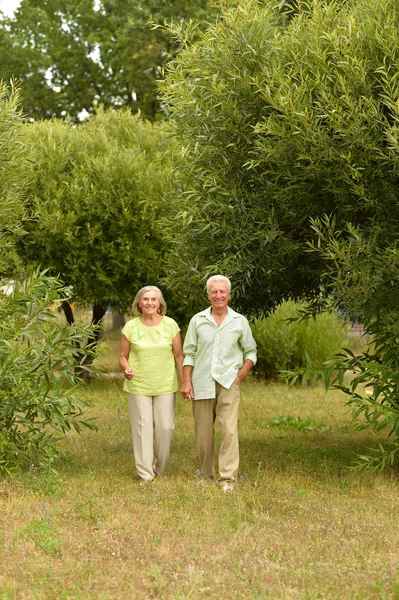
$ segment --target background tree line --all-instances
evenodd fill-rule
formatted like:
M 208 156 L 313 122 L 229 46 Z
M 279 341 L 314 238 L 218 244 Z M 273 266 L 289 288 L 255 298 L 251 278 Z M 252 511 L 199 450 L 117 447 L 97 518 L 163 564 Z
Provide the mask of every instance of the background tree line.
M 131 0 L 70 0 L 61 3 L 57 0 L 23 0 L 13 17 L 0 19 L 0 78 L 7 81 L 14 77 L 21 85 L 21 102 L 24 113 L 31 119 L 64 118 L 68 115 L 76 122 L 81 114 L 93 114 L 95 102 L 106 107 L 129 107 L 134 113 L 139 111 L 147 119 L 153 120 L 159 117 L 160 102 L 156 85 L 170 56 L 176 53 L 180 43 L 166 30 L 152 27 L 149 21 L 187 22 L 193 20 L 203 28 L 218 12 L 209 0 L 147 0 L 143 2 Z

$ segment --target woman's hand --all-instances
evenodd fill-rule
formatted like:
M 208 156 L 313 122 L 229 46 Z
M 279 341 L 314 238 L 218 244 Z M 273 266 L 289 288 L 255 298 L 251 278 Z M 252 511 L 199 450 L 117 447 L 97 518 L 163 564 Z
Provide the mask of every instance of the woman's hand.
M 124 334 L 122 334 L 120 344 L 120 353 L 119 357 L 120 367 L 122 368 L 124 376 L 129 381 L 133 379 L 134 375 L 129 365 L 128 361 L 130 350 L 130 343 Z
M 130 368 L 131 367 L 129 367 L 125 369 L 123 373 L 124 373 L 124 377 L 129 381 L 133 379 L 134 375 L 134 374 Z
M 183 381 L 180 391 L 182 395 L 185 399 L 190 400 L 194 399 L 194 393 L 193 388 L 191 382 Z

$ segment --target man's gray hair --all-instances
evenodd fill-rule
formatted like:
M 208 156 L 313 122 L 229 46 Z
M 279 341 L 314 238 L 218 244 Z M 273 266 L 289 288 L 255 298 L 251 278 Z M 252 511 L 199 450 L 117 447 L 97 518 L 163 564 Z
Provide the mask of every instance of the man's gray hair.
M 231 280 L 226 277 L 222 275 L 215 275 L 211 277 L 207 280 L 206 285 L 207 293 L 209 294 L 211 284 L 214 282 L 225 282 L 229 293 L 231 292 Z

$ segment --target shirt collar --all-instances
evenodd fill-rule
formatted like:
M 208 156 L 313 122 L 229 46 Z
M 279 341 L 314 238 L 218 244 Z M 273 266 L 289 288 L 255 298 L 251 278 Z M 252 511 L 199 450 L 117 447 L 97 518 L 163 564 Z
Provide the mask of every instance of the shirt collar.
M 228 311 L 227 315 L 223 321 L 221 325 L 221 327 L 222 327 L 233 319 L 241 316 L 236 312 L 228 306 L 227 307 L 227 311 Z M 211 315 L 211 307 L 208 307 L 208 308 L 198 313 L 198 315 L 204 317 L 212 323 L 214 324 L 215 323 L 213 318 Z

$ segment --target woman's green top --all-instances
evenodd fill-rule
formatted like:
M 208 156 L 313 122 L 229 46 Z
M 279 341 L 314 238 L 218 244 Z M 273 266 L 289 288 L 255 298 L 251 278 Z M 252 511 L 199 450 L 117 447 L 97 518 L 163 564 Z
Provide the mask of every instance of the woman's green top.
M 172 340 L 180 330 L 176 322 L 164 314 L 162 321 L 156 326 L 145 326 L 138 317 L 127 322 L 121 332 L 130 341 L 129 365 L 135 375 L 131 381 L 125 380 L 123 390 L 129 393 L 139 395 L 156 396 L 175 392 L 178 388 L 178 382 L 172 346 Z

